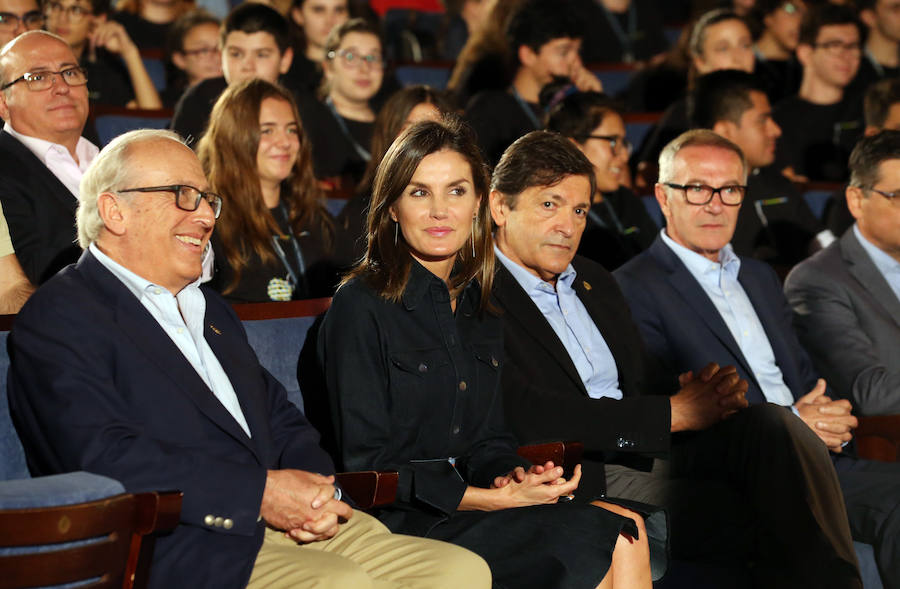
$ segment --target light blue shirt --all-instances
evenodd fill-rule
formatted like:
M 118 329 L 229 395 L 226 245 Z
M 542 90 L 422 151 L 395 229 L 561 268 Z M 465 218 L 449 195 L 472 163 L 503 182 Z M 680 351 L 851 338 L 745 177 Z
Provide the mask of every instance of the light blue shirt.
M 861 245 L 868 255 L 878 270 L 885 279 L 899 301 L 900 299 L 900 263 L 892 257 L 870 242 L 862 235 L 858 228 L 857 224 L 853 224 L 853 229 L 854 233 Z
M 542 280 L 508 258 L 495 246 L 497 257 L 540 310 L 567 351 L 590 397 L 622 399 L 623 395 L 618 383 L 618 370 L 613 356 L 607 344 L 572 287 L 576 277 L 576 272 L 571 264 L 558 277 L 556 287 Z
M 738 280 L 740 260 L 728 243 L 720 250 L 718 264 L 676 243 L 662 229 L 661 236 L 663 241 L 678 257 L 701 286 L 716 308 L 741 350 L 758 382 L 767 401 L 790 408 L 793 404 L 793 395 L 784 382 L 782 373 L 776 363 L 773 350 L 763 327 L 749 298 Z
M 109 258 L 93 242 L 88 248 L 95 258 L 124 284 L 138 299 L 178 348 L 204 382 L 247 434 L 251 436 L 249 428 L 230 380 L 203 336 L 206 300 L 199 288 L 200 279 L 182 289 L 175 297 L 166 288 L 156 285 L 141 277 Z

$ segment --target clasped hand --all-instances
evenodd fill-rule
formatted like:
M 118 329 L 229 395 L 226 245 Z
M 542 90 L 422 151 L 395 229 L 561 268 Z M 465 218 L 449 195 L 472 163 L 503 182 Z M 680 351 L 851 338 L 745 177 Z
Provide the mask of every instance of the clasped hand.
M 852 429 L 857 427 L 858 421 L 856 417 L 851 414 L 852 407 L 850 402 L 845 399 L 833 400 L 826 395 L 826 381 L 819 378 L 815 387 L 810 392 L 799 399 L 794 405 L 803 421 L 817 434 L 831 451 L 838 453 L 842 451 L 842 445 L 852 439 Z
M 577 465 L 570 480 L 563 479 L 563 468 L 555 465 L 551 460 L 542 465 L 533 465 L 527 471 L 522 467 L 517 467 L 507 475 L 494 478 L 492 488 L 503 492 L 509 507 L 523 506 L 550 503 L 556 503 L 560 497 L 569 496 L 574 492 L 580 482 L 581 474 L 581 466 Z
M 711 362 L 696 375 L 690 371 L 679 376 L 679 383 L 681 388 L 677 394 L 671 397 L 672 431 L 695 430 L 702 430 L 729 416 L 748 405 L 745 395 L 748 389 L 748 383 L 738 375 L 736 368 L 732 366 L 721 367 Z
M 270 526 L 285 531 L 287 535 L 300 542 L 308 543 L 328 539 L 337 534 L 339 523 L 351 519 L 353 511 L 350 506 L 334 498 L 334 476 L 326 476 L 299 470 L 270 470 L 267 474 L 266 483 L 260 509 L 260 514 Z

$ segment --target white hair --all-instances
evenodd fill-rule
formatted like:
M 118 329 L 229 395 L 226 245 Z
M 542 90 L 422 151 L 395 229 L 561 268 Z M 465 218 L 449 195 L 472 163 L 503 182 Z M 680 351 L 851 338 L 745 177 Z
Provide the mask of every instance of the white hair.
M 743 176 L 742 181 L 745 185 L 748 173 L 748 165 L 742 150 L 734 143 L 709 129 L 693 129 L 683 133 L 666 145 L 660 153 L 658 161 L 659 171 L 658 175 L 660 184 L 673 181 L 675 173 L 675 158 L 682 149 L 693 146 L 705 146 L 722 148 L 733 152 L 740 158 Z
M 117 137 L 101 150 L 81 179 L 79 191 L 79 205 L 76 217 L 79 245 L 84 249 L 97 240 L 104 226 L 104 222 L 99 213 L 97 202 L 100 195 L 106 192 L 115 192 L 124 188 L 124 184 L 129 177 L 128 160 L 129 150 L 136 144 L 167 140 L 186 145 L 181 137 L 172 131 L 155 129 L 142 129 L 128 132 Z

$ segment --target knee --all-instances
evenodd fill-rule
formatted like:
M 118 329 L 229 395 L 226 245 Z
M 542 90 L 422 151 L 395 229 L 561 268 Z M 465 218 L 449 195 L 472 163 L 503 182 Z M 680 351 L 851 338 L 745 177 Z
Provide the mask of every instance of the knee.
M 480 588 L 489 589 L 492 584 L 492 576 L 489 566 L 483 558 L 473 552 L 461 547 L 447 543 L 442 549 L 440 557 L 440 573 L 434 584 L 428 586 L 452 589 L 463 587 Z

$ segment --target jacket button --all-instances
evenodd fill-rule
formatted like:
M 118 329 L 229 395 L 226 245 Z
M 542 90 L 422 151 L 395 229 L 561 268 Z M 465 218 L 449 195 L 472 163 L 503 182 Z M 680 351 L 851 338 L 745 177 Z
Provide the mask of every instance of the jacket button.
M 423 373 L 427 372 L 428 368 L 426 364 L 424 363 L 420 363 L 418 367 L 418 371 L 421 373 Z
M 496 368 L 497 367 L 499 366 L 499 363 L 497 359 L 493 357 L 491 359 L 491 365 Z
M 458 387 L 460 391 L 464 391 L 467 389 L 467 385 L 466 381 L 462 380 L 464 381 L 460 381 Z
M 225 520 L 221 517 L 216 517 L 214 521 L 214 526 L 217 527 L 222 527 Z
M 229 518 L 225 518 L 223 522 L 223 527 L 228 530 L 232 529 L 232 528 L 234 524 L 233 520 Z
M 626 442 L 623 437 L 619 437 L 616 441 L 616 445 L 618 448 L 622 448 L 626 446 Z
M 204 518 L 204 524 L 208 526 L 213 526 L 215 521 L 215 519 L 213 515 L 206 515 Z
M 460 428 L 459 426 L 455 426 L 452 430 L 452 432 L 454 435 L 458 435 L 460 432 Z

